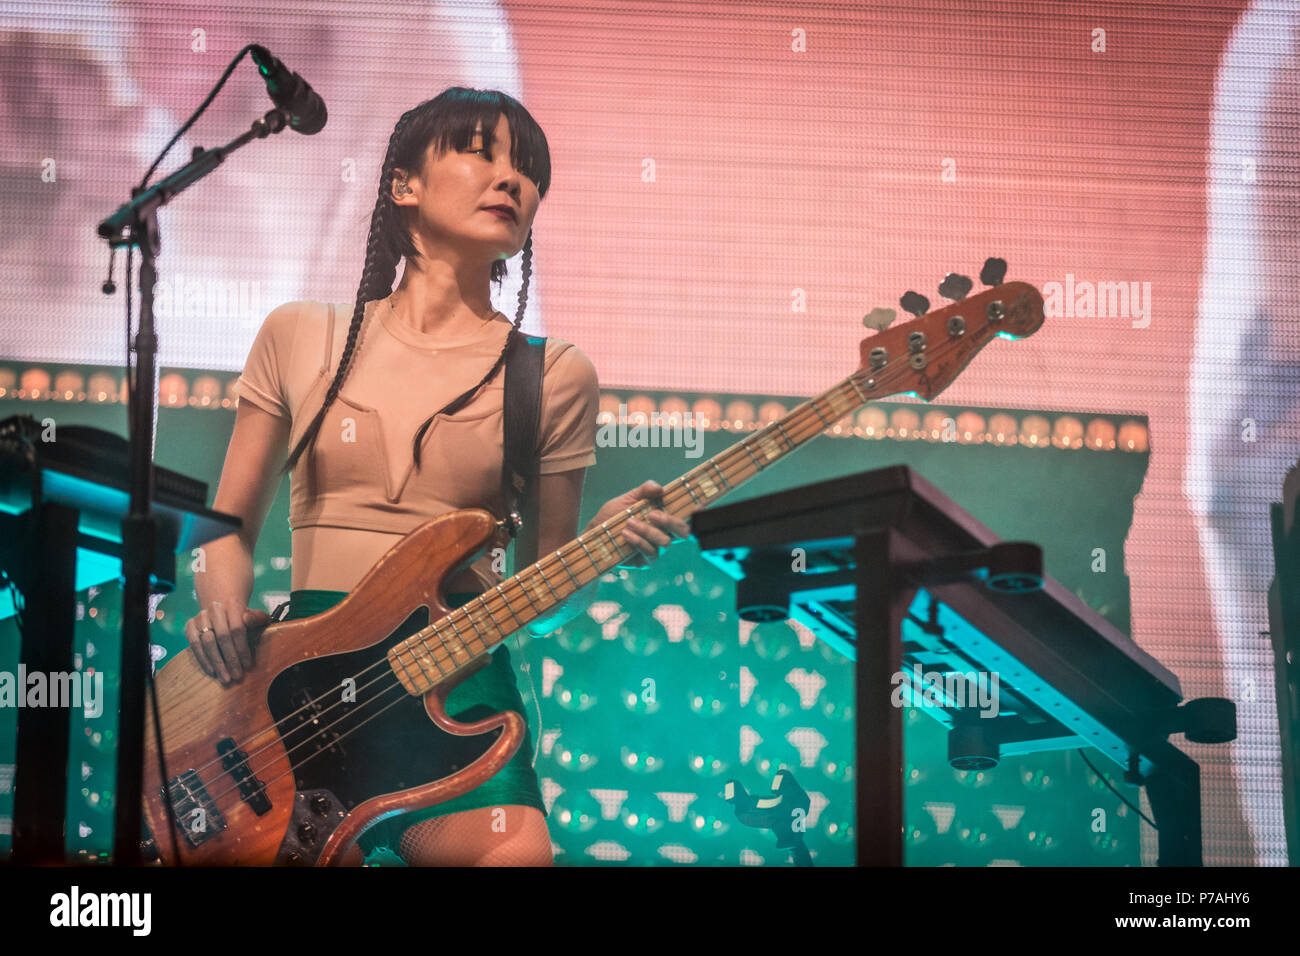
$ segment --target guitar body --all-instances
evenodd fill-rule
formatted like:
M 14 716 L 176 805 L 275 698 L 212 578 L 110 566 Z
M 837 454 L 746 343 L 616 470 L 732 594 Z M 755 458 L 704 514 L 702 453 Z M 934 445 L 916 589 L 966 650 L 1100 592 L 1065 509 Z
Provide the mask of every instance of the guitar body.
M 155 675 L 166 765 L 176 814 L 176 846 L 185 865 L 335 865 L 362 832 L 387 816 L 442 803 L 473 789 L 497 773 L 515 754 L 527 729 L 521 715 L 505 711 L 465 725 L 448 718 L 445 699 L 454 687 L 491 661 L 483 653 L 418 698 L 402 687 L 384 656 L 393 645 L 449 613 L 442 594 L 442 582 L 475 559 L 492 537 L 496 522 L 487 510 L 471 509 L 440 516 L 419 526 L 386 553 L 342 602 L 317 616 L 269 625 L 255 645 L 253 669 L 227 688 L 202 672 L 188 647 Z M 146 707 L 144 790 L 146 839 L 165 863 L 176 862 L 164 802 L 151 707 Z

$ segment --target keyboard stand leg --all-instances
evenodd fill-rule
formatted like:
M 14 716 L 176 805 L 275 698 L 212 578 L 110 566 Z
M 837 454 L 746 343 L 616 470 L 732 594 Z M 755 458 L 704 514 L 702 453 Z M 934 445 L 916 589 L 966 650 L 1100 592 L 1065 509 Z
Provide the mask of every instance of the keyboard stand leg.
M 1187 758 L 1177 768 L 1159 767 L 1145 779 L 1145 785 L 1154 820 L 1158 828 L 1158 866 L 1203 866 L 1202 847 L 1200 781 L 1199 765 Z
M 903 865 L 903 767 L 902 709 L 893 706 L 894 677 L 902 668 L 901 622 L 916 588 L 896 589 L 893 530 L 886 528 L 859 532 L 854 543 L 858 582 L 856 606 L 857 642 L 856 677 L 856 865 L 899 867 Z

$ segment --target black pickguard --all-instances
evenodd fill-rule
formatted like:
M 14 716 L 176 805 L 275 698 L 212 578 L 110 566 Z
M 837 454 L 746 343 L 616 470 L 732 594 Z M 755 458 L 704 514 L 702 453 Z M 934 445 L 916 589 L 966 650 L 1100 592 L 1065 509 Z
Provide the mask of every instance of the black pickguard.
M 448 734 L 432 722 L 424 708 L 423 697 L 412 697 L 398 682 L 384 656 L 392 646 L 429 623 L 429 609 L 420 606 L 393 634 L 368 648 L 306 660 L 283 670 L 271 683 L 266 697 L 293 765 L 297 791 L 329 790 L 349 812 L 370 798 L 446 778 L 479 758 L 500 735 L 501 727 L 481 735 L 463 736 Z M 366 672 L 356 680 L 355 702 L 344 702 L 344 680 Z M 317 701 L 317 714 L 300 708 L 309 700 Z M 465 715 L 469 720 L 489 715 L 472 712 Z M 366 682 L 378 678 L 369 688 Z

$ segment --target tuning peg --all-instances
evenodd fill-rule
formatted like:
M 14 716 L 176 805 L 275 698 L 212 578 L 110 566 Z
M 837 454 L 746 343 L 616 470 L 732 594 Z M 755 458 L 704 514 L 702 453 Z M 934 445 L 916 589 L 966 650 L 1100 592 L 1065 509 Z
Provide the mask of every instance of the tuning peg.
M 896 318 L 897 313 L 894 309 L 875 308 L 863 318 L 863 326 L 879 331 L 885 330 Z
M 1007 271 L 1007 264 L 1004 259 L 991 257 L 986 260 L 980 274 L 980 281 L 987 286 L 995 286 L 1002 283 Z
M 965 298 L 973 286 L 972 280 L 965 276 L 953 273 L 946 276 L 939 286 L 938 290 L 944 297 L 953 301 L 959 301 Z
M 905 311 L 918 317 L 922 316 L 929 310 L 930 302 L 926 297 L 910 290 L 900 298 L 900 305 Z

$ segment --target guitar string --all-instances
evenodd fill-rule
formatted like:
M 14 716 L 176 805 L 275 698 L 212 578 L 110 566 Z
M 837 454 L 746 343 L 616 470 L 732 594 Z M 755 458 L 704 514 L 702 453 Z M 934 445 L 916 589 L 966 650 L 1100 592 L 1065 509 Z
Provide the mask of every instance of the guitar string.
M 871 400 L 860 401 L 847 411 L 839 415 L 828 424 L 817 410 L 817 403 L 823 399 L 821 395 L 808 400 L 790 413 L 788 425 L 800 433 L 805 426 L 812 423 L 807 420 L 811 417 L 821 424 L 819 428 L 806 436 L 802 436 L 796 441 L 792 441 L 786 436 L 787 441 L 791 441 L 791 447 L 788 451 L 792 451 L 805 441 L 809 440 L 832 425 L 837 421 L 859 409 Z M 908 361 L 908 357 L 901 356 L 897 359 L 888 361 L 878 369 L 860 369 L 851 374 L 840 384 L 827 391 L 834 391 L 851 382 L 855 384 L 854 393 L 860 398 L 861 394 L 856 387 L 856 379 L 860 376 L 867 381 L 874 381 L 872 386 L 873 390 L 887 384 L 885 380 L 889 371 L 902 371 L 890 368 Z M 754 463 L 752 456 L 747 458 L 738 458 L 735 463 L 737 467 L 732 471 L 730 464 L 724 469 L 713 466 L 716 472 L 723 477 L 724 483 L 728 486 L 724 494 L 737 487 L 729 480 L 751 467 L 755 469 L 754 474 L 743 478 L 741 483 L 761 472 L 763 468 Z M 434 636 L 438 639 L 438 647 L 446 652 L 446 658 L 441 658 L 455 665 L 454 653 L 449 649 L 441 637 L 437 635 L 437 621 L 426 628 L 407 638 L 395 646 L 396 655 L 405 670 L 408 662 L 401 660 L 401 651 L 396 649 L 404 644 L 408 644 L 418 638 L 421 646 L 428 647 L 428 642 L 420 635 L 425 635 L 426 631 L 432 631 Z M 679 503 L 685 503 L 685 498 L 694 501 L 694 496 L 684 482 L 685 475 L 669 483 L 675 485 L 682 482 L 679 486 L 665 492 L 661 499 L 670 508 Z M 259 772 L 264 772 L 268 767 L 273 765 L 279 758 L 274 755 L 271 763 L 265 764 L 260 771 L 252 771 L 250 765 L 254 756 L 258 755 L 275 746 L 277 742 L 287 742 L 286 738 L 293 732 L 291 731 L 278 739 L 273 739 L 245 757 L 241 764 L 250 770 L 250 776 L 256 777 Z M 359 706 L 343 714 L 333 722 L 285 751 L 286 758 L 294 751 L 311 742 L 337 724 L 351 716 L 355 716 L 363 705 Z M 323 694 L 304 705 L 285 717 L 275 721 L 271 727 L 261 729 L 252 733 L 250 737 L 255 738 L 274 730 L 278 733 L 280 725 L 284 723 L 303 710 L 313 706 L 327 696 Z M 633 513 L 644 514 L 646 510 L 636 511 L 637 505 L 605 521 L 600 527 L 613 522 L 613 527 L 605 530 L 621 531 L 623 526 L 631 517 Z M 450 617 L 459 611 L 476 602 L 480 603 L 486 611 L 495 629 L 500 627 L 492 613 L 492 600 L 481 595 L 452 612 L 445 617 Z M 572 542 L 557 550 L 535 563 L 532 567 L 541 570 L 540 566 L 548 561 L 557 560 L 564 567 L 563 559 L 565 550 L 571 547 L 574 542 Z M 317 751 L 296 763 L 290 762 L 290 768 L 268 781 L 262 783 L 262 789 L 286 774 L 298 769 L 311 759 L 324 751 Z M 339 735 L 336 741 L 341 740 L 395 704 L 400 702 L 403 698 L 399 697 L 380 711 L 368 717 L 360 723 Z M 951 350 L 961 339 L 948 339 L 935 346 L 931 349 L 927 349 L 927 356 Z M 488 591 L 497 590 L 498 606 L 504 605 L 510 615 L 515 618 L 513 609 L 508 599 L 502 594 L 500 589 L 509 582 L 503 582 Z M 724 453 L 736 450 L 738 446 L 744 444 L 767 431 L 765 427 L 730 446 Z M 586 562 L 596 573 L 592 580 L 596 580 L 603 572 L 597 563 L 591 559 L 589 555 L 583 555 Z M 367 672 L 388 662 L 387 654 L 383 659 L 375 662 L 354 676 L 354 679 L 363 675 Z M 408 648 L 406 652 L 411 654 L 411 661 L 422 675 L 425 674 L 413 650 Z M 403 687 L 399 677 L 395 683 L 379 690 L 379 695 L 384 694 L 395 687 Z M 214 802 L 239 789 L 237 785 L 212 798 Z M 437 648 L 432 653 L 431 659 L 441 673 L 440 660 Z M 325 714 L 345 702 L 339 699 L 320 713 Z M 469 618 L 471 626 L 478 632 L 478 627 L 471 612 L 466 611 L 465 616 Z M 438 683 L 453 675 L 460 667 L 454 666 L 452 672 L 439 676 Z M 363 687 L 369 687 L 378 681 L 383 679 L 384 675 L 381 669 L 381 673 Z M 195 771 L 206 769 L 219 761 L 219 757 L 211 760 Z M 579 568 L 578 580 L 581 580 L 581 574 L 586 572 L 586 568 Z M 365 701 L 369 703 L 378 698 L 377 695 Z M 388 671 L 396 676 L 390 663 Z M 584 587 L 592 582 L 581 583 L 580 587 Z M 482 635 L 476 633 L 477 638 L 482 642 Z M 674 499 L 672 504 L 668 504 L 670 497 Z M 698 467 L 704 468 L 707 462 Z M 579 550 L 586 551 L 581 545 Z M 880 397 L 889 397 L 886 393 Z M 835 411 L 833 403 L 830 408 Z M 485 652 L 478 656 L 484 656 Z M 510 636 L 506 633 L 504 637 Z M 462 639 L 462 646 L 465 646 Z M 752 450 L 747 448 L 747 452 Z
M 810 415 L 820 423 L 820 427 L 807 436 L 802 436 L 796 441 L 792 441 L 790 451 L 797 447 L 805 441 L 811 439 L 837 421 L 868 403 L 860 401 L 847 411 L 831 420 L 830 424 L 826 423 L 824 417 L 817 411 L 817 402 L 823 400 L 821 395 L 807 401 L 799 408 L 795 409 L 792 413 L 788 424 L 801 433 L 806 424 L 811 424 L 807 420 Z M 893 366 L 905 361 L 905 358 L 901 357 L 896 360 L 886 362 L 880 369 L 870 370 L 860 369 L 851 375 L 839 386 L 834 387 L 827 391 L 834 391 L 848 383 L 854 382 L 860 375 L 869 381 L 874 377 L 876 380 L 872 387 L 877 388 L 886 382 L 882 381 L 885 377 L 884 373 Z M 755 468 L 755 475 L 759 473 L 762 469 L 751 460 L 743 459 L 737 459 L 737 469 L 733 472 L 729 465 L 726 470 L 713 466 L 718 474 L 724 476 L 724 481 L 728 486 L 728 491 L 735 487 L 729 479 L 751 467 Z M 294 751 L 309 743 L 326 732 L 332 727 L 351 716 L 355 716 L 361 709 L 362 705 L 358 706 L 342 715 L 330 724 L 286 750 L 286 757 Z M 667 506 L 671 507 L 687 498 L 694 500 L 694 497 L 685 483 L 684 476 L 671 483 L 684 482 L 681 486 L 666 492 L 662 499 Z M 304 709 L 312 706 L 326 696 L 322 695 L 316 699 L 305 704 L 292 714 L 275 722 L 272 728 L 268 728 L 255 732 L 254 736 L 259 736 L 273 729 L 278 731 L 280 725 Z M 614 530 L 621 530 L 620 526 L 629 520 L 636 507 L 634 507 L 608 520 L 602 525 L 614 522 Z M 399 697 L 376 714 L 371 715 L 351 729 L 345 731 L 336 739 L 341 740 L 379 714 L 385 711 L 394 704 L 400 702 L 403 698 Z M 290 769 L 262 784 L 263 788 L 273 781 L 278 779 L 286 773 L 291 772 L 300 767 L 313 757 L 318 755 L 321 751 L 317 752 L 296 763 L 290 763 Z M 552 559 L 559 560 L 563 566 L 563 552 L 572 545 L 572 542 L 563 548 L 559 549 L 536 563 L 533 567 L 537 567 Z M 251 763 L 253 757 L 276 745 L 277 740 L 273 739 L 259 749 L 248 755 L 241 763 L 246 767 Z M 492 614 L 492 605 L 489 600 L 481 596 L 475 599 L 487 610 L 489 619 L 493 622 L 494 628 L 500 628 Z M 508 599 L 499 590 L 507 582 L 503 582 L 491 590 L 497 590 L 500 603 L 504 604 L 511 616 L 515 616 Z M 455 673 L 458 667 L 454 667 L 450 674 L 441 674 L 440 659 L 436 648 L 431 658 L 440 673 L 439 682 Z M 436 623 L 403 640 L 403 644 L 408 643 L 424 634 L 428 630 L 433 631 L 436 637 L 437 627 Z M 958 340 L 949 340 L 935 346 L 931 352 L 940 352 L 949 350 Z M 399 678 L 396 683 L 380 690 L 378 695 L 369 699 L 364 703 L 369 703 L 377 699 L 379 695 L 385 694 L 389 690 L 402 686 Z M 454 655 L 439 636 L 439 646 L 447 652 L 446 660 L 455 665 Z M 734 451 L 738 445 L 748 442 L 752 438 L 762 433 L 767 429 L 763 429 L 732 445 L 729 451 Z M 587 562 L 596 572 L 596 576 L 592 578 L 593 582 L 603 572 L 597 563 L 593 561 L 587 555 Z M 358 677 L 375 668 L 387 661 L 387 656 L 382 660 L 376 662 L 363 670 L 356 676 Z M 228 789 L 217 796 L 210 798 L 215 801 L 239 788 L 237 786 Z M 341 705 L 345 701 L 339 700 L 321 712 L 322 715 L 327 713 L 335 707 Z M 384 679 L 382 671 L 377 677 L 369 682 L 360 689 L 371 686 L 377 681 Z M 469 617 L 471 625 L 477 630 L 477 626 L 471 613 L 467 612 L 465 616 Z M 220 757 L 209 761 L 204 767 L 197 769 L 205 769 L 218 761 Z M 412 661 L 419 669 L 419 660 L 414 657 L 414 652 L 408 650 L 412 655 Z M 291 731 L 279 739 L 287 743 L 286 738 L 293 732 Z M 419 643 L 423 646 L 428 647 L 427 641 L 422 638 Z M 827 399 L 833 412 L 835 409 L 834 403 Z M 673 504 L 668 506 L 669 497 L 675 498 Z M 260 772 L 264 772 L 271 763 L 262 767 Z M 255 777 L 259 771 L 254 771 L 250 770 L 250 774 Z M 585 572 L 586 568 L 579 568 L 579 574 Z M 854 391 L 860 398 L 860 394 L 855 387 Z M 742 482 L 749 479 L 752 475 L 742 479 Z M 478 633 L 478 639 L 482 641 L 482 635 Z M 586 582 L 579 586 L 585 586 L 591 582 Z M 399 651 L 397 655 L 400 661 L 401 652 Z M 388 671 L 392 673 L 391 664 Z M 403 662 L 404 670 L 407 662 Z M 424 673 L 422 667 L 419 672 Z M 875 372 L 873 377 L 870 373 Z M 467 605 L 474 602 L 470 601 Z

